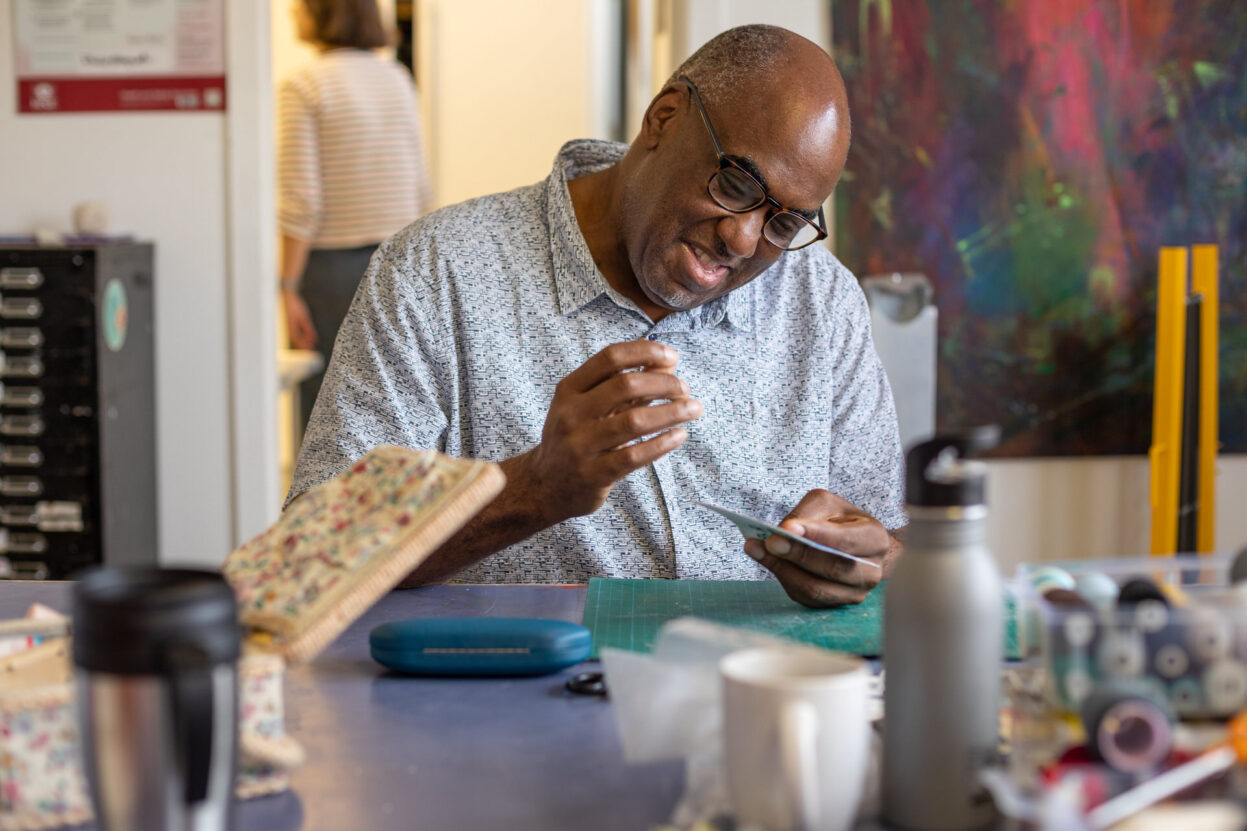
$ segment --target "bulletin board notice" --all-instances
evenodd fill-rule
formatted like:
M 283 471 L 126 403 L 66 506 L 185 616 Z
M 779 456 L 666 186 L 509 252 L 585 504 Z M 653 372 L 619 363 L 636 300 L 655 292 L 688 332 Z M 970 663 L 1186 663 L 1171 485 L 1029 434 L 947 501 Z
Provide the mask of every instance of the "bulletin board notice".
M 226 100 L 223 0 L 13 0 L 18 113 L 149 111 L 224 111 Z

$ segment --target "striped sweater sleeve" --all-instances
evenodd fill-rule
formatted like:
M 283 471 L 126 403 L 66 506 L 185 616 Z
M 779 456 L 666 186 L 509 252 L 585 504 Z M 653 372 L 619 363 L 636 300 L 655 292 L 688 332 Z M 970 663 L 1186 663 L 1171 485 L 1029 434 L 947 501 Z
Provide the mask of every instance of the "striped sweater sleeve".
M 310 95 L 312 90 L 301 86 L 293 79 L 280 84 L 278 99 L 278 217 L 280 230 L 285 234 L 303 240 L 312 240 L 316 235 L 323 213 L 323 200 L 315 104 Z

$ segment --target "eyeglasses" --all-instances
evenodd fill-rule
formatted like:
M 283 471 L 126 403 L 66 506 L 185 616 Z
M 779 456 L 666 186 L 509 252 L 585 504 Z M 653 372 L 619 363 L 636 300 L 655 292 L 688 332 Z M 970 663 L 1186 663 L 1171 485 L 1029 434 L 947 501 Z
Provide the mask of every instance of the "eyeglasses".
M 713 144 L 718 160 L 718 168 L 707 182 L 707 192 L 717 205 L 733 213 L 748 213 L 764 205 L 770 205 L 774 210 L 763 225 L 763 236 L 772 245 L 786 251 L 798 250 L 828 236 L 822 206 L 817 211 L 817 224 L 803 213 L 785 207 L 767 193 L 766 188 L 740 164 L 724 153 L 697 88 L 687 76 L 681 75 L 677 80 L 689 88 Z

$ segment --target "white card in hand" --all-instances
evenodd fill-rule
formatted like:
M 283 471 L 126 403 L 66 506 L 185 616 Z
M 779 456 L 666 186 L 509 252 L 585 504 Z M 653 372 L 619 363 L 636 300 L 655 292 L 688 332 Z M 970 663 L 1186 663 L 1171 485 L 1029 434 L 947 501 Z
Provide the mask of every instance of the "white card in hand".
M 777 534 L 789 540 L 823 552 L 838 556 L 879 569 L 880 564 L 819 543 L 786 530 L 782 527 L 705 502 L 697 501 L 693 503 L 716 512 L 732 521 L 746 538 L 763 540 L 772 534 Z

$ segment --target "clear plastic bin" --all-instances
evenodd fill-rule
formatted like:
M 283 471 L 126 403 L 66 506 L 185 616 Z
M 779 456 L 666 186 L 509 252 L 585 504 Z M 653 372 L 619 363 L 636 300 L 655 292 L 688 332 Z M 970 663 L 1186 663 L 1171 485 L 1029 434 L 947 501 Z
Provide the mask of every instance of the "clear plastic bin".
M 1181 718 L 1222 718 L 1247 708 L 1247 584 L 1227 585 L 1232 554 L 1200 557 L 1154 557 L 1021 565 L 1013 582 L 1019 610 L 1019 637 L 1023 654 L 1037 657 L 1046 672 L 1045 688 L 1049 704 L 1058 712 L 1076 713 L 1084 698 L 1102 682 L 1126 680 L 1164 695 Z M 1166 598 L 1119 605 L 1107 590 L 1100 601 L 1088 600 L 1086 604 L 1054 602 L 1032 586 L 1037 571 L 1055 567 L 1067 572 L 1079 583 L 1103 578 L 1087 578 L 1091 574 L 1108 576 L 1118 588 L 1135 578 L 1146 578 L 1161 589 Z

